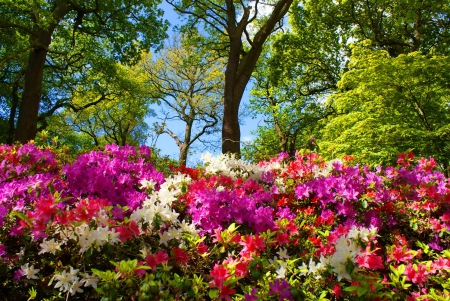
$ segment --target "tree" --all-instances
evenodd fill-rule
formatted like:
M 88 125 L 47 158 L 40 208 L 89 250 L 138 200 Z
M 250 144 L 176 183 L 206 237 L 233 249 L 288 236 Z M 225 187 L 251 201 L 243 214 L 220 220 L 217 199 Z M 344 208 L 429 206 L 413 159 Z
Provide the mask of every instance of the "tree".
M 158 1 L 154 0 L 91 0 L 87 1 L 67 0 L 57 0 L 53 1 L 37 0 L 30 1 L 20 0 L 16 1 L 2 0 L 0 4 L 0 12 L 2 16 L 0 23 L 0 29 L 2 35 L 15 34 L 27 41 L 20 49 L 12 47 L 12 52 L 2 53 L 2 65 L 24 53 L 28 54 L 24 75 L 24 83 L 17 124 L 15 139 L 23 143 L 34 138 L 37 130 L 37 124 L 42 92 L 45 66 L 54 63 L 63 62 L 58 68 L 66 68 L 74 61 L 78 62 L 83 59 L 83 53 L 77 52 L 77 42 L 79 38 L 87 36 L 98 45 L 104 45 L 103 49 L 97 49 L 96 53 L 125 62 L 129 62 L 136 58 L 141 49 L 148 49 L 164 37 L 166 26 L 160 18 L 162 12 L 156 9 Z
M 281 152 L 286 152 L 293 156 L 296 150 L 304 148 L 306 143 L 315 133 L 319 120 L 333 112 L 332 108 L 324 105 L 324 98 L 335 90 L 345 62 L 345 43 L 339 34 L 334 31 L 323 31 L 324 24 L 319 20 L 312 18 L 311 14 L 300 5 L 293 5 L 289 20 L 289 28 L 273 36 L 259 62 L 253 76 L 255 80 L 251 93 L 251 101 L 253 112 L 263 115 L 266 125 L 258 128 L 256 132 L 257 137 L 245 150 L 246 156 L 254 157 L 263 154 L 267 156 L 273 156 Z
M 418 1 L 396 0 L 356 0 L 340 1 L 326 0 L 321 2 L 305 1 L 303 7 L 313 18 L 321 21 L 324 29 L 339 33 L 345 41 L 360 42 L 366 40 L 372 40 L 372 48 L 387 50 L 390 56 L 395 57 L 401 54 L 418 51 L 425 53 L 434 53 L 449 54 L 448 46 L 450 35 L 450 7 L 447 0 L 428 0 Z
M 148 92 L 145 86 L 144 77 L 137 67 L 131 68 L 116 63 L 113 70 L 104 69 L 104 73 L 98 72 L 89 76 L 91 82 L 96 83 L 90 86 L 80 87 L 73 92 L 70 106 L 65 108 L 59 113 L 54 115 L 49 119 L 47 131 L 51 137 L 58 136 L 61 141 L 72 150 L 99 148 L 112 143 L 122 146 L 127 144 L 137 146 L 145 143 L 148 133 L 148 127 L 144 119 L 153 113 L 149 107 L 151 101 L 147 96 Z
M 188 45 L 186 40 L 175 38 L 173 42 L 168 45 L 167 49 L 163 50 L 156 59 L 152 59 L 150 55 L 143 59 L 142 66 L 147 76 L 150 96 L 163 104 L 164 122 L 155 124 L 156 132 L 168 134 L 174 139 L 180 151 L 179 160 L 179 165 L 186 165 L 189 151 L 194 142 L 201 140 L 204 136 L 218 131 L 220 121 L 222 96 L 221 91 L 223 87 L 223 71 L 222 63 L 211 59 L 209 54 L 200 49 Z M 184 133 L 178 134 L 171 130 L 167 125 L 166 120 L 180 120 L 185 124 Z
M 320 123 L 333 132 L 334 136 L 327 132 L 325 143 L 326 149 L 340 155 L 345 154 L 344 145 L 354 153 L 362 150 L 361 143 L 377 152 L 376 156 L 372 153 L 359 154 L 359 159 L 372 162 L 388 162 L 400 151 L 398 147 L 399 136 L 385 136 L 386 142 L 383 147 L 373 141 L 361 141 L 358 135 L 366 137 L 386 125 L 372 115 L 362 115 L 354 101 L 349 103 L 346 110 L 341 110 L 345 99 L 340 95 L 341 102 L 331 101 L 327 103 L 330 110 L 326 115 L 318 114 L 317 110 L 306 111 L 306 96 L 310 104 L 315 103 L 318 108 L 325 109 L 320 104 L 326 97 L 335 91 L 338 80 L 348 68 L 346 55 L 350 56 L 350 43 L 360 43 L 370 38 L 371 44 L 365 44 L 367 56 L 360 61 L 377 55 L 368 56 L 369 47 L 376 52 L 383 48 L 392 58 L 419 50 L 425 54 L 437 53 L 444 54 L 448 53 L 449 23 L 449 7 L 442 1 L 424 1 L 412 3 L 401 1 L 359 1 L 351 0 L 342 2 L 331 1 L 311 2 L 297 2 L 293 4 L 289 18 L 290 26 L 286 33 L 277 35 L 274 39 L 266 60 L 261 63 L 262 68 L 255 73 L 256 83 L 252 92 L 255 111 L 264 115 L 268 125 L 257 130 L 258 137 L 247 150 L 251 155 L 272 152 L 302 147 L 303 143 L 294 146 L 294 142 L 308 137 L 314 130 L 313 124 L 309 124 L 309 133 L 301 133 L 297 120 L 310 120 L 317 123 L 320 115 L 330 117 Z M 389 89 L 389 81 L 386 77 L 383 82 L 379 82 L 378 90 Z M 422 83 L 414 81 L 411 69 L 411 89 L 418 89 Z M 390 76 L 388 72 L 377 74 L 367 70 L 366 76 L 379 78 L 382 74 Z M 345 89 L 338 94 L 346 93 L 355 88 L 350 84 L 345 84 Z M 361 77 L 353 83 L 358 87 L 365 80 Z M 369 68 L 375 68 L 376 63 L 385 64 L 378 60 L 374 60 Z M 446 112 L 441 109 L 437 111 L 444 116 Z M 329 115 L 332 111 L 334 114 L 333 119 Z M 417 69 L 422 62 L 417 61 Z M 360 127 L 352 127 L 357 122 Z M 362 64 L 357 68 L 364 69 Z M 367 97 L 365 101 L 373 101 Z M 416 57 L 410 57 L 411 62 Z M 334 125 L 328 127 L 328 122 Z
M 224 91 L 222 137 L 222 152 L 240 154 L 240 141 L 239 108 L 245 89 L 250 79 L 259 57 L 263 49 L 264 44 L 273 31 L 280 27 L 283 19 L 294 0 L 267 1 L 262 4 L 260 0 L 250 1 L 239 1 L 227 0 L 223 1 L 209 0 L 193 0 L 185 1 L 167 0 L 178 12 L 188 16 L 188 21 L 185 30 L 193 28 L 200 23 L 204 25 L 203 33 L 207 34 L 207 38 L 203 42 L 212 50 L 216 50 L 219 56 L 227 57 Z M 270 7 L 270 13 L 262 17 L 260 13 L 262 9 Z
M 326 121 L 322 132 L 321 147 L 329 157 L 352 155 L 360 162 L 372 164 L 395 164 L 396 154 L 410 150 L 420 156 L 434 156 L 444 169 L 448 168 L 450 160 L 450 110 L 450 89 L 448 85 L 450 78 L 450 60 L 448 56 L 426 56 L 418 52 L 400 55 L 394 58 L 385 50 L 371 50 L 370 42 L 368 47 L 358 46 L 354 47 L 349 70 L 342 78 L 339 84 L 340 92 L 330 97 L 329 101 L 340 114 Z

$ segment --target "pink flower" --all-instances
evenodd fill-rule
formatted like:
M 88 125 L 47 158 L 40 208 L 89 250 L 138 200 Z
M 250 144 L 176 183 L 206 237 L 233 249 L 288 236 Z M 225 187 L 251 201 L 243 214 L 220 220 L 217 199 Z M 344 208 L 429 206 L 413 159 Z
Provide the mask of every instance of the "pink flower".
M 364 267 L 366 268 L 375 270 L 380 269 L 384 269 L 383 261 L 381 257 L 382 256 L 374 255 L 376 254 L 366 252 L 366 254 L 362 256 L 357 257 L 355 261 L 358 263 L 359 267 Z
M 213 269 L 210 273 L 210 274 L 213 278 L 212 282 L 211 284 L 216 287 L 222 287 L 225 281 L 230 275 L 227 268 L 225 266 L 221 265 L 219 265 L 216 263 Z
M 414 267 L 411 263 L 406 266 L 406 268 L 404 273 L 406 276 L 406 280 L 411 281 L 416 284 L 421 284 L 426 281 L 427 281 L 427 274 L 429 274 L 427 270 L 426 271 L 426 266 L 425 264 L 421 264 L 419 263 L 418 265 L 414 264 Z

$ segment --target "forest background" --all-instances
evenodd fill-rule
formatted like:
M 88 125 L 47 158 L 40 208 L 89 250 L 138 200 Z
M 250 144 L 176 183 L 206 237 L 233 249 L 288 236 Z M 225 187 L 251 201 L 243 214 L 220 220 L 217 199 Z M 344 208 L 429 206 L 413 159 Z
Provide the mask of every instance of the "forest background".
M 168 26 L 158 1 L 146 0 L 122 1 L 20 1 L 0 0 L 0 143 L 56 138 L 73 153 L 99 148 L 109 143 L 138 145 L 151 144 L 159 164 L 198 163 L 188 157 L 206 150 L 236 153 L 249 160 L 258 161 L 286 151 L 292 157 L 297 149 L 310 149 L 329 159 L 351 155 L 359 162 L 371 165 L 392 164 L 399 153 L 411 151 L 423 157 L 433 156 L 445 172 L 449 165 L 450 118 L 449 111 L 450 70 L 449 47 L 450 9 L 448 1 L 379 0 L 359 1 L 216 1 L 212 0 L 166 1 L 164 10 L 171 8 L 180 16 L 173 34 L 167 40 Z M 247 132 L 241 131 L 237 119 L 251 121 L 255 116 L 258 126 L 253 133 L 254 139 L 246 141 Z M 166 156 L 168 148 L 173 155 L 174 148 L 163 137 L 173 139 L 177 148 L 177 159 Z

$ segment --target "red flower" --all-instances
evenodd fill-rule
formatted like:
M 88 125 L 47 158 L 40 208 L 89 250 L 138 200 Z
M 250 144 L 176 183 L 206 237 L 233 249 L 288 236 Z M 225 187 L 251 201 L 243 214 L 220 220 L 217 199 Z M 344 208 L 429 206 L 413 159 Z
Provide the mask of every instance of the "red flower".
M 341 285 L 340 287 L 339 283 L 336 283 L 332 289 L 334 294 L 337 297 L 335 298 L 342 297 L 343 297 Z
M 404 274 L 406 275 L 406 280 L 412 281 L 413 283 L 417 284 L 421 284 L 427 280 L 427 276 L 428 272 L 426 269 L 426 265 L 424 264 L 420 264 L 416 265 L 408 264 L 406 267 Z
M 383 261 L 381 257 L 381 256 L 376 255 L 371 253 L 366 253 L 365 255 L 357 257 L 355 261 L 357 264 L 358 262 L 359 267 L 366 267 L 366 268 L 375 270 L 378 269 L 384 269 Z
M 35 212 L 34 216 L 38 219 L 42 219 L 43 222 L 46 223 L 52 218 L 52 215 L 56 213 L 57 208 L 55 203 L 55 199 L 51 195 L 45 198 L 40 198 L 35 204 Z
M 186 264 L 189 260 L 190 259 L 188 255 L 183 249 L 179 248 L 174 248 L 172 251 L 175 258 L 177 264 L 182 264 L 186 265 Z
M 220 288 L 220 294 L 218 298 L 220 299 L 231 300 L 230 295 L 231 295 L 237 292 L 232 288 L 229 286 L 223 286 L 221 287 Z
M 198 255 L 199 254 L 204 254 L 208 252 L 208 246 L 204 244 L 203 240 L 202 242 L 200 242 L 196 247 Z
M 277 235 L 276 239 L 280 246 L 282 246 L 284 244 L 288 244 L 289 242 L 289 235 L 286 233 L 282 233 L 278 232 Z
M 246 277 L 247 275 L 247 270 L 248 262 L 246 261 L 242 261 L 238 263 L 235 268 L 235 276 L 238 277 Z

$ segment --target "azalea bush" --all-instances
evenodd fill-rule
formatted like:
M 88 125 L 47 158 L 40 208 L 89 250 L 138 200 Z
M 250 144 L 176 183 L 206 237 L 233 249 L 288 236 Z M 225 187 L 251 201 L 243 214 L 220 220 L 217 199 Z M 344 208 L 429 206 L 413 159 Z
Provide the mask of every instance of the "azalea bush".
M 0 298 L 19 300 L 356 300 L 449 300 L 450 293 L 450 185 L 448 180 L 437 168 L 433 158 L 415 158 L 411 153 L 399 155 L 398 166 L 370 168 L 358 165 L 351 157 L 327 162 L 314 153 L 298 154 L 292 159 L 283 153 L 269 161 L 252 164 L 224 155 L 217 156 L 203 155 L 204 167 L 196 169 L 181 167 L 166 176 L 154 169 L 149 148 L 106 146 L 104 150 L 83 154 L 73 161 L 66 159 L 60 149 L 39 147 L 31 143 L 21 146 L 0 146 Z

